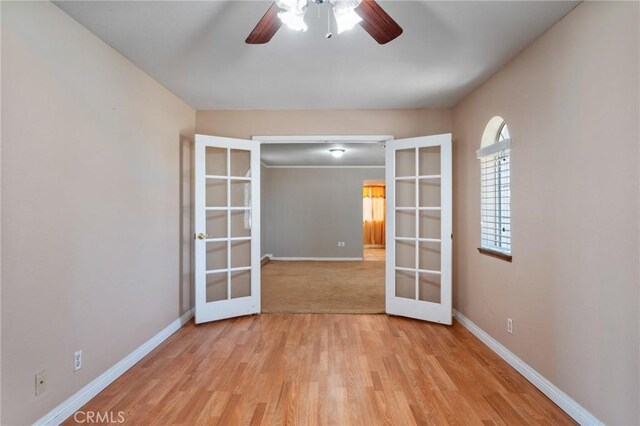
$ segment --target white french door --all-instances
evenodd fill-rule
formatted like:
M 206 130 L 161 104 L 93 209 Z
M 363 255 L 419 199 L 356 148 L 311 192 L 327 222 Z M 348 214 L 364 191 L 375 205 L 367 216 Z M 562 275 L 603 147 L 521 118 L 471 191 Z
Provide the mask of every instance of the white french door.
M 386 313 L 446 324 L 452 324 L 452 280 L 451 273 L 452 243 L 452 168 L 451 133 L 432 136 L 395 140 L 386 145 L 387 232 L 386 270 Z
M 260 144 L 254 141 L 199 135 L 195 135 L 195 236 L 195 322 L 199 323 L 255 313 L 260 311 Z

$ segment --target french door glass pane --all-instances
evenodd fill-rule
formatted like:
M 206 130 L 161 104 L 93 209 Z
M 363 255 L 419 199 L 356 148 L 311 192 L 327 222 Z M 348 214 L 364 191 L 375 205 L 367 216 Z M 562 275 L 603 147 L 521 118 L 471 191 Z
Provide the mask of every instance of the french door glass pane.
M 395 296 L 401 298 L 416 299 L 415 290 L 415 272 L 411 272 L 403 271 L 396 270 L 395 277 Z
M 206 184 L 206 192 L 205 197 L 206 207 L 227 207 L 227 179 L 206 179 L 205 186 Z
M 396 207 L 416 207 L 415 192 L 415 180 L 396 180 Z
M 215 270 L 228 269 L 227 260 L 227 242 L 206 242 L 206 271 Z
M 440 146 L 434 146 L 430 147 L 425 147 L 419 148 L 419 175 L 423 176 L 428 175 L 440 175 L 441 171 L 441 164 Z
M 441 294 L 440 275 L 435 274 L 423 273 L 419 273 L 418 278 L 419 300 L 426 301 L 434 303 L 441 303 Z
M 206 274 L 206 303 L 229 299 L 227 296 L 228 288 L 228 272 L 221 272 L 223 273 Z
M 419 179 L 419 207 L 441 207 L 441 184 L 440 179 Z
M 208 238 L 223 238 L 227 236 L 227 211 L 207 211 L 205 216 L 206 224 L 206 233 Z
M 245 271 L 239 271 L 231 273 L 231 298 L 247 297 L 251 295 L 251 273 L 250 269 Z
M 396 211 L 396 237 L 415 238 L 416 228 L 416 213 L 414 209 L 410 211 Z
M 437 210 L 424 210 L 419 212 L 419 238 L 441 239 L 441 211 Z
M 234 149 L 230 149 L 230 164 L 231 170 L 230 175 L 236 177 L 249 177 L 250 167 L 250 151 L 244 150 Z
M 441 244 L 438 242 L 420 242 L 419 245 L 418 255 L 419 269 L 424 270 L 441 271 Z
M 401 241 L 396 241 L 396 266 L 404 268 L 415 268 L 415 241 Z
M 231 207 L 249 207 L 251 200 L 250 184 L 248 181 L 240 180 L 234 180 L 232 179 L 230 184 L 231 186 L 230 190 L 231 194 Z
M 396 162 L 395 167 L 396 173 L 396 177 L 409 176 L 416 176 L 415 163 L 415 151 L 414 147 L 409 149 L 405 149 L 397 150 L 395 154 L 396 156 Z
M 251 234 L 251 227 L 250 218 L 251 212 L 248 210 L 244 210 L 242 211 L 231 211 L 231 237 L 249 237 Z
M 251 240 L 244 241 L 236 241 L 231 243 L 231 268 L 246 267 L 251 266 Z
M 224 176 L 227 175 L 227 148 L 206 147 L 205 154 L 205 174 L 208 175 Z

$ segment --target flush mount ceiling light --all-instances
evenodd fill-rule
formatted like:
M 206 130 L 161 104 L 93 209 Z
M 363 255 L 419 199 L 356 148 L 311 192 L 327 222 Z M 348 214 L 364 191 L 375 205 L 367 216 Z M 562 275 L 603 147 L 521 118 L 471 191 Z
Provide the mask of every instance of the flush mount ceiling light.
M 334 158 L 338 158 L 342 157 L 346 150 L 344 149 L 330 149 L 329 151 Z
M 385 44 L 397 38 L 403 31 L 401 27 L 381 8 L 375 0 L 311 0 L 319 6 L 328 2 L 331 6 L 339 34 L 354 27 L 357 23 L 380 44 Z M 310 0 L 276 0 L 270 7 L 246 39 L 246 44 L 264 44 L 270 41 L 282 24 L 295 31 L 306 31 L 308 26 L 304 19 L 308 4 Z M 331 30 L 326 37 L 331 38 Z

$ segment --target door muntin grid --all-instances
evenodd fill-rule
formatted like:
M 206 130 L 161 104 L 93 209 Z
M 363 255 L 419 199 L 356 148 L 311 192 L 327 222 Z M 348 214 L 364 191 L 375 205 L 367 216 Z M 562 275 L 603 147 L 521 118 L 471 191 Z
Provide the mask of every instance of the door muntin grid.
M 251 151 L 242 149 L 205 146 L 205 226 L 206 232 L 204 241 L 205 247 L 205 302 L 210 303 L 252 296 L 251 275 L 252 234 L 251 225 L 252 202 L 251 191 Z
M 439 304 L 442 298 L 441 276 L 443 267 L 442 244 L 442 204 L 441 147 L 437 145 L 426 147 L 415 147 L 396 150 L 393 159 L 395 194 L 394 204 L 395 226 L 395 261 L 394 272 L 395 284 L 394 297 Z

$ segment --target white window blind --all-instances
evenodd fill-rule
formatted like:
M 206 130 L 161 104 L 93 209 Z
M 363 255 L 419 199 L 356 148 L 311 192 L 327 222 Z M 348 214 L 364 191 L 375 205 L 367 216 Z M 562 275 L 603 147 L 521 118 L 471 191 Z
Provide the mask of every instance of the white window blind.
M 510 182 L 510 139 L 505 139 L 478 150 L 477 155 L 481 163 L 481 247 L 511 255 L 511 237 Z

